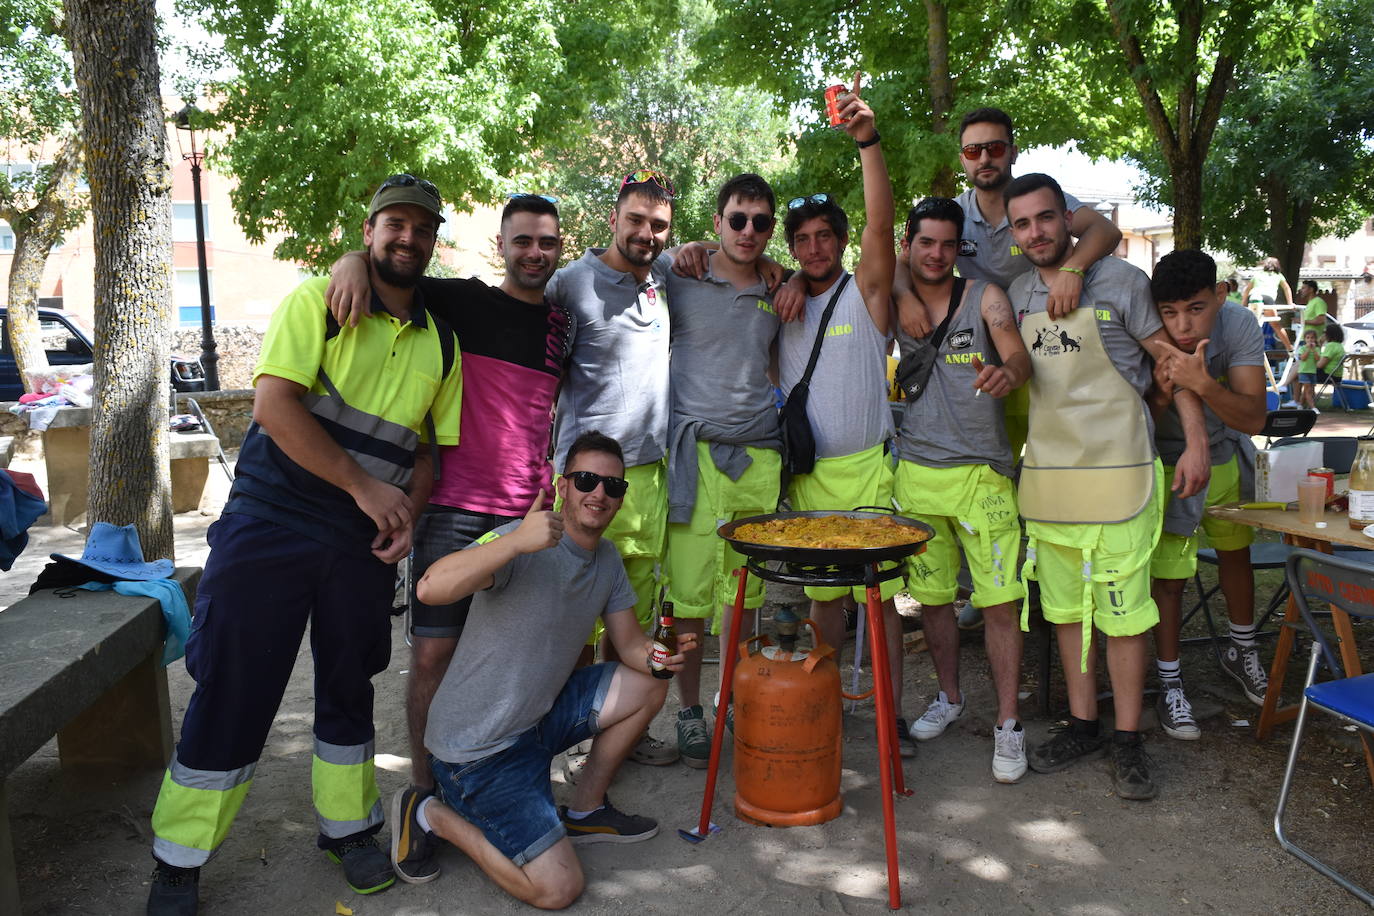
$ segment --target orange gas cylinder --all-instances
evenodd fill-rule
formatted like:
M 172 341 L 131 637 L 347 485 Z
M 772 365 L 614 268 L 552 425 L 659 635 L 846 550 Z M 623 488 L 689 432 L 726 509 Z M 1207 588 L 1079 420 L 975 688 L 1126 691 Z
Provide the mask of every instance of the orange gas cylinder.
M 735 811 L 742 820 L 773 827 L 815 825 L 838 817 L 842 807 L 840 792 L 842 720 L 840 672 L 830 657 L 835 650 L 821 642 L 807 654 L 774 647 L 767 636 L 756 636 L 739 643 L 740 661 L 733 678 Z M 751 652 L 751 644 L 761 642 L 764 647 Z

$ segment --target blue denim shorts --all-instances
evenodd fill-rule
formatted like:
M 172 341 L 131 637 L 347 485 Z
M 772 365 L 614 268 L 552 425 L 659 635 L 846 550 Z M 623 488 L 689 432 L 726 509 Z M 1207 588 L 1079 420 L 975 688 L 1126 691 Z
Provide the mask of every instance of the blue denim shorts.
M 1309 373 L 1299 372 L 1297 378 L 1298 382 L 1308 384 L 1315 384 L 1317 380 L 1317 373 Z
M 610 662 L 575 670 L 547 714 L 538 724 L 517 736 L 513 744 L 486 757 L 465 763 L 449 763 L 430 756 L 430 762 L 440 800 L 483 832 L 488 841 L 518 866 L 527 864 L 566 835 L 553 798 L 549 772 L 553 756 L 599 733 L 598 718 L 618 663 Z
M 411 585 L 409 598 L 411 611 L 410 630 L 414 636 L 459 638 L 465 624 L 472 600 L 470 595 L 446 605 L 427 605 L 418 600 L 415 589 L 421 577 L 435 561 L 464 548 L 486 533 L 515 518 L 430 505 L 420 517 L 415 526 L 413 548 Z

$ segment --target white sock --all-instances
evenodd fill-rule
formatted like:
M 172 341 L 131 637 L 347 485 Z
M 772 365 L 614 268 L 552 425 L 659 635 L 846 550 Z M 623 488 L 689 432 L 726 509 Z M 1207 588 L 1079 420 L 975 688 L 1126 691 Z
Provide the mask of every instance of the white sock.
M 1232 622 L 1230 625 L 1230 639 L 1239 646 L 1249 647 L 1256 644 L 1256 639 L 1257 625 L 1253 623 L 1246 625 L 1238 625 Z
M 1181 679 L 1181 669 L 1180 660 L 1166 661 L 1158 658 L 1156 663 L 1158 676 L 1162 680 L 1168 679 L 1173 680 Z
M 575 811 L 570 808 L 567 811 L 567 815 L 574 820 L 580 820 L 604 808 L 604 805 L 600 805 L 593 809 L 586 811 Z
M 427 817 L 426 812 L 426 807 L 437 800 L 432 796 L 428 796 L 421 801 L 416 810 L 416 821 L 422 830 L 429 833 L 434 833 L 433 829 Z

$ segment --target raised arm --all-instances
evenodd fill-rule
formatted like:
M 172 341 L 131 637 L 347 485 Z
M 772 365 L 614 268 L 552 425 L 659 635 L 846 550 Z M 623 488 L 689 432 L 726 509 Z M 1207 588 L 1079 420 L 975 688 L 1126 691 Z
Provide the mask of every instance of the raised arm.
M 1070 226 L 1071 233 L 1077 240 L 1068 258 L 1051 283 L 1048 304 L 1051 314 L 1067 314 L 1078 306 L 1083 286 L 1083 273 L 1095 263 L 1115 251 L 1122 238 L 1121 230 L 1090 206 L 1081 206 L 1073 212 Z
M 872 110 L 859 95 L 860 74 L 856 72 L 851 93 L 839 112 L 849 120 L 842 126 L 859 147 L 865 199 L 866 224 L 861 237 L 860 256 L 855 273 L 855 279 L 875 327 L 885 335 L 889 332 L 891 312 L 890 304 L 895 258 L 893 243 L 895 213 L 892 188 Z
M 331 266 L 329 283 L 325 292 L 325 301 L 336 321 L 342 326 L 356 327 L 359 321 L 365 317 L 370 306 L 372 290 L 369 259 L 365 251 L 358 250 L 346 253 Z
M 1266 417 L 1264 372 L 1261 366 L 1229 366 L 1226 372 L 1227 383 L 1223 386 L 1207 371 L 1205 351 L 1209 341 L 1201 340 L 1193 354 L 1183 354 L 1167 363 L 1171 379 L 1176 386 L 1195 393 L 1217 416 L 1227 427 L 1254 436 L 1264 425 Z
M 561 513 L 544 509 L 549 494 L 541 490 L 519 526 L 513 531 L 501 536 L 482 541 L 468 548 L 451 553 L 432 563 L 417 585 L 417 595 L 422 602 L 433 605 L 449 604 L 493 585 L 495 573 L 523 554 L 533 553 L 555 546 L 563 536 L 563 522 Z

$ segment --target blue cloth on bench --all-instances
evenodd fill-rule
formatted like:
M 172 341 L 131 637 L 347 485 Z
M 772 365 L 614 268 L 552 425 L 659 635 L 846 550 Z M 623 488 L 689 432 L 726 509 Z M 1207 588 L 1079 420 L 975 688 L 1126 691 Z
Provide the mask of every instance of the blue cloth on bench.
M 28 542 L 27 530 L 37 518 L 47 512 L 46 503 L 20 488 L 7 472 L 0 472 L 0 570 L 9 571 L 18 555 L 24 550 Z
M 134 581 L 118 581 L 111 583 L 88 582 L 78 587 L 89 590 L 114 590 L 119 594 L 131 596 L 144 596 L 156 598 L 160 601 L 167 627 L 162 664 L 165 667 L 183 656 L 191 622 L 191 617 L 186 597 L 179 583 L 171 578 Z

